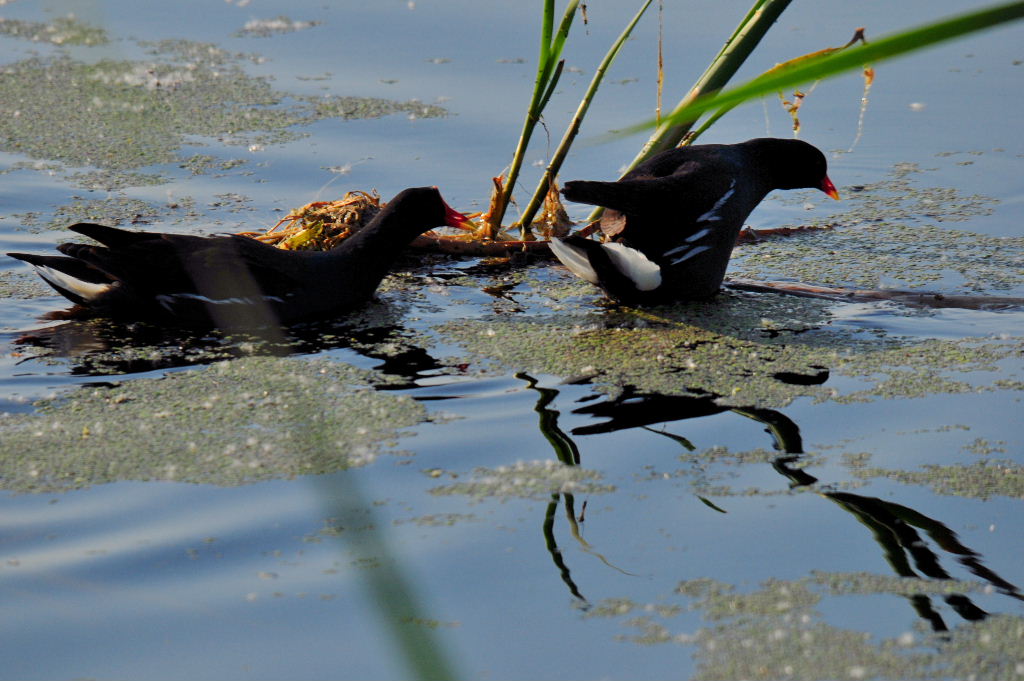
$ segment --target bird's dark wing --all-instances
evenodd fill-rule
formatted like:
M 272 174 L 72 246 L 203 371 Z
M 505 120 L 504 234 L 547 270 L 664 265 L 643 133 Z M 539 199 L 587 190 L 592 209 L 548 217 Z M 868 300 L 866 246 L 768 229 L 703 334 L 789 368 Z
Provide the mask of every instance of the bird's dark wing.
M 699 155 L 694 159 L 690 149 L 683 148 L 659 156 L 635 169 L 616 182 L 571 181 L 564 184 L 563 193 L 568 200 L 602 206 L 616 210 L 632 218 L 642 216 L 645 222 L 658 218 L 677 225 L 693 223 L 709 211 L 731 190 L 735 190 L 737 181 L 743 176 L 742 169 L 730 155 Z
M 299 287 L 295 279 L 284 273 L 293 262 L 285 263 L 290 254 L 248 238 L 239 236 L 221 236 L 205 237 L 159 233 L 134 232 L 96 225 L 74 225 L 74 230 L 102 242 L 104 247 L 70 243 L 57 246 L 61 252 L 103 273 L 139 295 L 201 294 L 207 297 L 239 297 L 263 294 L 283 297 Z
M 661 152 L 644 161 L 628 172 L 620 179 L 651 178 L 666 177 L 672 175 L 701 175 L 735 173 L 743 163 L 744 154 L 733 145 L 694 145 L 681 147 Z
M 325 254 L 320 252 L 308 251 L 288 251 L 276 248 L 247 237 L 235 235 L 230 237 L 233 257 L 243 264 L 253 280 L 258 282 L 260 290 L 266 295 L 284 298 L 301 290 L 302 284 L 299 277 L 310 272 L 309 263 L 321 259 Z
M 572 181 L 566 183 L 563 189 L 564 196 L 571 201 L 606 207 L 630 215 L 659 215 L 677 222 L 695 221 L 698 217 L 711 209 L 715 204 L 732 186 L 731 178 L 727 176 L 702 177 L 689 174 L 680 174 L 657 178 L 642 178 L 626 179 L 614 182 Z

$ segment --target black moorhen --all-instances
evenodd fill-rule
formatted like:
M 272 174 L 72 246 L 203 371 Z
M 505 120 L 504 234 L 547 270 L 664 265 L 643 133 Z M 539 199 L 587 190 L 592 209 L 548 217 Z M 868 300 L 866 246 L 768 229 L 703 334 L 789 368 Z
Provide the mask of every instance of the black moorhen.
M 580 277 L 601 287 L 610 297 L 626 304 L 636 304 L 710 298 L 720 289 L 735 240 L 747 217 L 772 189 L 818 188 L 836 200 L 839 196 L 828 175 L 826 157 L 814 146 L 796 139 L 759 138 L 732 145 L 713 144 L 682 147 L 662 152 L 643 162 L 617 182 L 569 181 L 561 190 L 567 200 L 607 207 L 601 221 L 601 230 L 611 241 L 603 244 L 578 235 L 551 240 L 551 249 L 559 260 Z
M 395 196 L 368 225 L 330 251 L 287 251 L 239 235 L 197 236 L 128 231 L 84 222 L 68 228 L 98 241 L 102 246 L 68 243 L 57 246 L 63 257 L 9 252 L 9 256 L 30 263 L 47 283 L 75 304 L 71 309 L 46 315 L 52 319 L 79 319 L 97 317 L 160 320 L 189 325 L 213 323 L 228 330 L 271 323 L 286 324 L 341 313 L 369 300 L 399 253 L 418 235 L 440 225 L 466 226 L 467 218 L 447 205 L 435 187 L 409 188 Z

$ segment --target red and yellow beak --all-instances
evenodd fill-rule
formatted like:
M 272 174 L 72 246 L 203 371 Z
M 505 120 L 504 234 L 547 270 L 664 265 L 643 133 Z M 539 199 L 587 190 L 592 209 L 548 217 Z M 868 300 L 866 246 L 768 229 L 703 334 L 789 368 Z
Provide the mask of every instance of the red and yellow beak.
M 446 203 L 444 203 L 445 213 L 445 224 L 450 227 L 470 231 L 474 230 L 476 227 L 470 219 L 465 215 L 455 210 Z
M 831 180 L 826 175 L 818 188 L 834 200 L 840 200 L 839 194 Z

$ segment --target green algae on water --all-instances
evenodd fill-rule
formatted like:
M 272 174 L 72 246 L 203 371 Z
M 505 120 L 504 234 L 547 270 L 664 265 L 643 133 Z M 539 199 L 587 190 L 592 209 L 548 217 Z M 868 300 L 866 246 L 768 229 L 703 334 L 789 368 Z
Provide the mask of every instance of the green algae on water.
M 0 299 L 31 299 L 55 295 L 53 289 L 45 284 L 36 274 L 22 269 L 12 271 L 6 271 L 0 272 Z
M 187 136 L 222 136 L 260 130 L 283 130 L 304 120 L 298 111 L 275 107 L 282 97 L 273 92 L 267 81 L 246 75 L 236 63 L 221 63 L 219 52 L 211 46 L 209 54 L 195 61 L 182 62 L 166 61 L 140 62 L 104 60 L 89 65 L 64 56 L 48 59 L 34 58 L 7 65 L 0 75 L 0 97 L 5 114 L 0 120 L 0 149 L 37 158 L 59 160 L 69 165 L 121 170 L 176 161 L 176 152 Z
M 12 214 L 11 218 L 34 231 L 43 229 L 64 231 L 69 225 L 79 222 L 96 222 L 113 226 L 143 224 L 165 220 L 172 220 L 176 223 L 192 223 L 202 217 L 211 222 L 209 216 L 200 212 L 194 198 L 187 196 L 178 197 L 166 203 L 155 203 L 129 197 L 118 191 L 114 191 L 107 197 L 100 199 L 91 199 L 75 195 L 72 202 L 54 207 L 47 221 L 41 212 Z M 251 198 L 237 193 L 216 194 L 215 199 L 204 206 L 207 211 L 219 211 L 238 214 L 255 211 L 251 206 Z
M 471 513 L 434 513 L 412 517 L 405 519 L 397 519 L 392 522 L 397 526 L 411 524 L 422 527 L 451 527 L 461 523 L 470 522 L 478 522 L 482 519 L 476 515 Z
M 130 187 L 153 186 L 163 184 L 169 181 L 167 177 L 159 174 L 104 170 L 95 170 L 86 172 L 73 173 L 66 175 L 66 179 L 76 186 L 89 190 L 110 192 L 123 190 Z
M 584 617 L 620 621 L 625 632 L 616 638 L 641 646 L 664 645 L 686 646 L 698 666 L 691 678 L 700 681 L 727 681 L 735 679 L 864 679 L 1013 678 L 1020 673 L 1019 639 L 1024 633 L 1024 621 L 1018 616 L 994 615 L 937 632 L 930 631 L 924 621 L 889 637 L 874 637 L 864 632 L 831 624 L 819 609 L 825 595 L 844 599 L 887 594 L 918 603 L 954 596 L 959 603 L 988 591 L 984 583 L 953 580 L 912 579 L 866 573 L 816 573 L 796 580 L 768 579 L 751 591 L 741 592 L 732 584 L 709 578 L 681 580 L 674 593 L 649 603 L 614 597 L 597 601 Z M 701 616 L 700 626 L 684 626 L 694 620 L 691 612 Z
M 801 231 L 785 238 L 769 239 L 737 248 L 730 270 L 730 276 L 749 279 L 779 279 L 817 285 L 874 289 L 892 285 L 904 288 L 940 287 L 941 293 L 997 293 L 1024 286 L 1024 237 L 999 237 L 969 231 L 969 222 L 992 213 L 998 200 L 983 195 L 965 195 L 951 187 L 923 187 L 912 181 L 922 171 L 912 164 L 898 164 L 885 180 L 844 192 L 842 211 L 822 219 L 818 225 L 829 229 Z M 950 223 L 966 223 L 964 228 L 954 230 Z
M 73 14 L 63 17 L 58 17 L 49 23 L 18 20 L 0 17 L 0 34 L 32 41 L 65 46 L 77 45 L 84 46 L 93 46 L 105 44 L 109 41 L 104 29 L 90 25 L 79 20 Z
M 218 363 L 204 370 L 172 373 L 160 379 L 139 379 L 109 387 L 83 387 L 66 395 L 39 403 L 36 414 L 6 414 L 0 420 L 0 486 L 14 492 L 55 491 L 125 480 L 156 480 L 228 485 L 330 472 L 371 463 L 378 455 L 394 447 L 401 430 L 425 420 L 425 409 L 411 398 L 372 389 L 368 384 L 382 380 L 377 374 L 332 361 L 270 358 L 249 358 Z
M 523 318 L 495 315 L 483 318 L 450 321 L 437 327 L 443 338 L 458 343 L 468 354 L 467 360 L 494 369 L 553 374 L 569 380 L 591 379 L 599 389 L 614 394 L 626 386 L 667 395 L 713 395 L 721 405 L 781 407 L 802 396 L 845 402 L 1005 389 L 1016 377 L 1017 366 L 1002 366 L 1024 352 L 1024 338 L 914 340 L 856 334 L 829 326 L 832 303 L 777 295 L 722 293 L 714 301 L 636 310 L 624 308 L 601 314 L 568 310 L 559 314 Z M 844 384 L 842 391 L 827 379 L 832 374 L 858 379 Z
M 927 486 L 936 494 L 986 500 L 999 496 L 1014 499 L 1024 499 L 1024 466 L 1017 462 L 1005 459 L 985 459 L 968 464 L 952 464 L 948 465 L 926 464 L 916 471 L 898 470 L 875 467 L 865 467 L 852 471 L 856 476 L 863 479 L 878 478 L 890 479 L 905 484 Z
M 999 237 L 928 225 L 911 226 L 898 223 L 885 222 L 823 231 L 802 233 L 738 248 L 730 276 L 747 279 L 786 279 L 814 285 L 849 287 L 866 289 L 883 288 L 890 282 L 899 282 L 899 287 L 916 288 L 941 286 L 941 293 L 974 293 L 1007 291 L 1024 285 L 1024 237 Z
M 162 207 L 149 202 L 120 195 L 115 195 L 100 199 L 87 199 L 76 197 L 73 203 L 58 206 L 53 209 L 53 215 L 45 227 L 54 230 L 63 230 L 69 225 L 80 222 L 97 222 L 110 225 L 117 225 L 151 221 L 166 211 L 166 207 Z M 38 220 L 33 220 L 30 215 L 17 215 L 25 226 L 38 226 Z
M 251 146 L 285 142 L 303 134 L 294 128 L 328 117 L 364 118 L 403 113 L 421 117 L 445 115 L 443 109 L 418 102 L 399 102 L 378 98 L 293 96 L 274 89 L 266 78 L 249 75 L 240 64 L 241 57 L 211 45 L 186 41 L 165 41 L 148 45 L 154 59 L 146 61 L 103 60 L 87 64 L 64 55 L 48 58 L 36 57 L 5 65 L 0 73 L 0 150 L 40 159 L 58 160 L 68 165 L 120 170 L 178 162 L 177 152 L 189 137 L 211 137 L 227 144 Z
M 313 99 L 315 107 L 315 113 L 318 118 L 362 119 L 373 118 L 398 113 L 404 113 L 413 118 L 435 118 L 445 115 L 446 110 L 436 105 L 425 104 L 416 100 L 410 100 L 406 102 L 398 102 L 381 98 L 340 96 Z
M 431 489 L 430 493 L 439 496 L 461 495 L 469 497 L 473 500 L 521 498 L 547 500 L 555 493 L 597 494 L 615 491 L 614 486 L 601 483 L 602 476 L 598 471 L 590 470 L 577 466 L 571 466 L 549 459 L 536 461 L 521 461 L 494 469 L 480 468 L 474 470 L 467 480 L 442 485 Z
M 673 469 L 664 468 L 654 464 L 645 464 L 642 473 L 635 474 L 633 479 L 638 482 L 653 483 L 686 481 L 694 493 L 702 497 L 765 497 L 804 494 L 821 494 L 821 489 L 816 485 L 801 485 L 782 488 L 748 487 L 741 489 L 725 483 L 738 475 L 738 468 L 752 465 L 770 464 L 779 460 L 779 451 L 760 448 L 738 451 L 718 445 L 689 451 L 676 457 L 685 467 Z M 824 456 L 815 452 L 800 453 L 799 459 L 787 464 L 789 468 L 801 470 L 823 465 L 826 461 Z M 829 490 L 850 489 L 867 483 L 846 481 L 838 484 L 829 484 Z M 651 432 L 666 435 L 666 431 L 650 428 Z
M 268 37 L 275 35 L 296 32 L 317 26 L 321 22 L 293 20 L 282 14 L 273 19 L 250 19 L 240 30 L 235 33 L 235 37 Z
M 244 159 L 219 159 L 212 155 L 206 154 L 195 154 L 179 163 L 179 167 L 189 170 L 192 175 L 204 175 L 213 171 L 223 173 L 227 171 L 246 164 L 248 162 Z

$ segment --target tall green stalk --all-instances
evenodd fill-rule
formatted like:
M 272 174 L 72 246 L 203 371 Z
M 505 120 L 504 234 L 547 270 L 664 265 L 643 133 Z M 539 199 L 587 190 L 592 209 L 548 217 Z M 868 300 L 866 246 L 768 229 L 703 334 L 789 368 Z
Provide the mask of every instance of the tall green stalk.
M 655 154 L 677 146 L 690 131 L 698 117 L 687 119 L 678 114 L 703 94 L 717 91 L 724 87 L 753 51 L 770 28 L 792 0 L 757 0 L 700 77 L 686 95 L 668 115 L 660 119 L 654 132 L 627 168 L 627 172 Z M 588 222 L 599 218 L 604 208 L 597 207 L 588 218 Z
M 525 209 L 518 223 L 523 233 L 523 239 L 527 238 L 532 221 L 560 168 L 578 132 L 582 122 L 605 74 L 640 19 L 653 0 L 646 0 L 631 21 L 608 51 L 597 69 L 575 113 L 548 165 L 543 176 Z
M 554 90 L 562 71 L 564 63 L 560 58 L 573 20 L 576 14 L 580 0 L 570 0 L 565 10 L 557 32 L 554 32 L 554 0 L 545 0 L 541 36 L 541 42 L 537 74 L 531 100 L 505 183 L 490 212 L 488 223 L 489 236 L 493 239 L 499 231 L 521 168 L 530 139 L 544 109 Z

